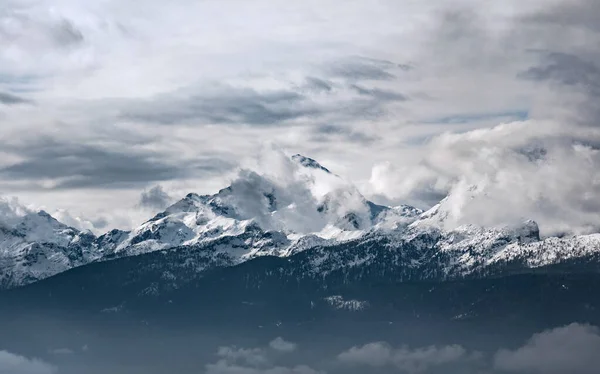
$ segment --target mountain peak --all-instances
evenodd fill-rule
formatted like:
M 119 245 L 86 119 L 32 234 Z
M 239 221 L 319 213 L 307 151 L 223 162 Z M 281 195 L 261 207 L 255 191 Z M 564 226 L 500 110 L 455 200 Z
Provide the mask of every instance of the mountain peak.
M 515 230 L 518 235 L 520 242 L 524 243 L 537 242 L 541 240 L 540 236 L 540 232 L 538 224 L 532 220 L 527 220 L 515 229 Z
M 44 218 L 49 219 L 56 220 L 51 215 L 44 210 L 41 210 L 37 212 L 37 215 Z
M 327 173 L 331 174 L 330 170 L 329 170 L 320 164 L 320 163 L 313 159 L 302 155 L 300 154 L 296 154 L 291 157 L 293 161 L 294 161 L 305 167 L 310 168 L 318 169 L 326 172 Z

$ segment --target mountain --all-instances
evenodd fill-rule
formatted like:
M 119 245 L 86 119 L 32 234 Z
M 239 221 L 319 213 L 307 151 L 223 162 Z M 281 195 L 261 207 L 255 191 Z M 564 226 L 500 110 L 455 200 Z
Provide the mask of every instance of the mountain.
M 600 324 L 600 295 L 595 291 L 600 285 L 599 258 L 579 258 L 524 271 L 519 260 L 505 262 L 492 274 L 474 273 L 462 277 L 462 266 L 448 270 L 444 257 L 428 259 L 414 242 L 393 250 L 389 237 L 375 236 L 364 240 L 308 249 L 287 257 L 265 256 L 235 264 L 226 256 L 215 254 L 215 247 L 182 247 L 94 263 L 72 269 L 30 285 L 0 292 L 0 321 L 15 321 L 26 330 L 39 319 L 57 318 L 63 321 L 86 321 L 83 327 L 74 327 L 75 331 L 106 324 L 127 331 L 142 323 L 151 326 L 168 326 L 183 329 L 239 329 L 238 333 L 266 326 L 287 331 L 306 328 L 331 334 L 347 334 L 370 329 L 375 338 L 390 329 L 406 337 L 407 330 L 426 331 L 432 336 L 462 329 L 497 335 L 504 329 L 530 333 L 574 322 Z M 232 244 L 219 241 L 218 246 Z
M 369 202 L 353 187 L 312 159 L 297 154 L 290 160 L 291 179 L 283 183 L 273 178 L 244 170 L 234 182 L 214 195 L 199 195 L 191 193 L 138 227 L 130 231 L 114 230 L 97 237 L 88 232 L 84 233 L 60 223 L 45 212 L 29 213 L 5 226 L 0 251 L 0 288 L 8 288 L 27 284 L 87 263 L 137 255 L 165 249 L 183 247 L 195 248 L 214 243 L 227 259 L 227 263 L 233 264 L 264 255 L 285 256 L 318 244 L 335 243 L 359 237 L 377 225 L 391 227 L 411 222 L 422 211 L 409 207 L 389 208 Z
M 98 259 L 99 255 L 93 246 L 95 238 L 91 233 L 78 231 L 59 222 L 44 211 L 35 213 L 29 212 L 15 220 L 11 225 L 0 225 L 0 288 L 6 288 L 30 283 L 53 275 L 77 266 L 83 265 Z
M 57 363 L 61 373 L 195 373 L 217 358 L 212 353 L 219 347 L 254 347 L 279 336 L 319 355 L 305 362 L 325 362 L 354 346 L 384 341 L 397 346 L 427 347 L 414 351 L 420 355 L 445 344 L 458 345 L 492 360 L 499 348 L 522 346 L 534 334 L 574 323 L 600 325 L 600 234 L 568 237 L 541 237 L 537 223 L 527 220 L 503 226 L 456 225 L 446 200 L 425 212 L 410 206 L 389 207 L 375 204 L 314 160 L 297 156 L 270 175 L 243 170 L 230 186 L 212 195 L 189 194 L 131 231 L 112 230 L 98 237 L 64 225 L 45 213 L 24 211 L 2 221 L 0 256 L 2 286 L 0 295 L 0 348 Z M 430 373 L 482 373 L 479 360 L 471 370 L 418 371 Z M 331 367 L 325 372 L 364 372 Z
M 245 170 L 229 186 L 212 195 L 189 194 L 132 231 L 113 230 L 98 237 L 62 224 L 44 212 L 25 214 L 0 230 L 0 288 L 9 288 L 25 285 L 89 263 L 107 261 L 134 265 L 126 274 L 153 273 L 156 281 L 139 284 L 137 292 L 157 292 L 162 288 L 177 288 L 194 281 L 211 269 L 235 266 L 265 256 L 284 258 L 295 265 L 289 271 L 294 272 L 297 279 L 322 278 L 334 273 L 377 272 L 396 281 L 419 280 L 447 280 L 531 271 L 536 268 L 567 263 L 573 260 L 583 261 L 590 267 L 597 266 L 600 252 L 600 234 L 559 238 L 540 238 L 538 225 L 531 220 L 503 227 L 484 227 L 468 225 L 447 228 L 443 224 L 450 215 L 443 202 L 425 212 L 406 205 L 394 207 L 382 206 L 369 201 L 354 187 L 311 158 L 295 154 L 283 164 L 283 172 L 271 175 Z M 135 285 L 136 280 L 122 279 Z

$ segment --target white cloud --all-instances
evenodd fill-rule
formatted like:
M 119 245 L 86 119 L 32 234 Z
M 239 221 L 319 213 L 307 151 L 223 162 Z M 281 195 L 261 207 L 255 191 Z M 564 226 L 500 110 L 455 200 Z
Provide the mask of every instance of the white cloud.
M 56 368 L 45 362 L 34 358 L 31 359 L 5 351 L 0 351 L 0 372 L 4 374 L 53 374 L 56 372 Z
M 597 216 L 600 206 L 596 202 L 600 200 L 600 154 L 593 143 L 600 139 L 600 133 L 596 128 L 558 127 L 555 123 L 532 120 L 499 125 L 491 129 L 481 129 L 459 134 L 444 134 L 433 139 L 424 149 L 421 161 L 415 165 L 394 166 L 384 164 L 374 168 L 371 178 L 373 192 L 387 195 L 398 200 L 417 200 L 429 191 L 433 195 L 449 195 L 441 206 L 449 215 L 444 224 L 448 226 L 463 224 L 501 225 L 515 223 L 527 219 L 534 219 L 539 223 L 543 234 L 576 233 L 594 232 L 598 230 Z
M 220 200 L 233 208 L 240 219 L 254 219 L 266 230 L 290 230 L 297 233 L 319 232 L 351 212 L 355 213 L 361 222 L 370 223 L 370 212 L 364 198 L 355 187 L 339 177 L 319 168 L 304 167 L 276 147 L 266 146 L 255 160 L 248 160 L 246 165 L 230 183 L 230 188 L 220 194 Z
M 499 350 L 495 356 L 494 361 L 495 368 L 504 372 L 540 374 L 559 374 L 568 373 L 589 374 L 596 373 L 600 364 L 600 333 L 598 328 L 588 325 L 573 324 L 536 334 L 523 346 L 515 350 Z
M 444 225 L 453 226 L 465 223 L 489 225 L 512 224 L 525 219 L 537 220 L 543 235 L 597 232 L 599 167 L 600 113 L 597 99 L 600 92 L 600 70 L 596 63 L 598 55 L 588 42 L 600 40 L 599 30 L 593 26 L 589 14 L 597 14 L 598 2 L 582 0 L 571 3 L 556 1 L 544 9 L 518 7 L 506 25 L 495 30 L 476 20 L 484 15 L 480 12 L 450 12 L 441 24 L 440 35 L 436 36 L 430 50 L 434 54 L 444 49 L 449 55 L 442 60 L 434 60 L 449 78 L 464 85 L 447 85 L 461 99 L 468 97 L 455 90 L 467 90 L 468 94 L 493 95 L 500 94 L 498 103 L 508 103 L 511 99 L 503 95 L 510 90 L 505 84 L 525 84 L 522 90 L 516 90 L 512 97 L 520 101 L 525 119 L 519 118 L 490 123 L 482 128 L 453 129 L 453 122 L 467 122 L 491 116 L 490 110 L 472 111 L 476 116 L 455 116 L 438 118 L 438 122 L 449 125 L 446 132 L 419 139 L 419 145 L 387 163 L 380 163 L 373 168 L 367 189 L 390 200 L 412 202 L 428 207 L 442 196 L 449 195 L 440 209 L 449 214 Z M 514 76 L 503 83 L 494 79 L 513 70 Z M 520 105 L 512 102 L 511 107 L 515 110 Z M 493 121 L 500 121 L 501 110 Z M 565 40 L 579 40 L 573 44 Z M 577 35 L 586 35 L 582 41 Z M 479 44 L 483 48 L 471 48 Z
M 29 214 L 33 214 L 42 210 L 47 209 L 43 206 L 23 205 L 18 198 L 14 197 L 7 198 L 0 196 L 0 224 L 11 228 L 20 223 L 25 215 Z M 106 227 L 107 223 L 101 216 L 97 216 L 94 222 L 85 219 L 81 217 L 72 215 L 70 212 L 63 209 L 58 209 L 49 213 L 59 221 L 71 227 L 84 231 L 88 230 L 97 234 Z
M 287 341 L 280 337 L 275 338 L 277 339 L 272 340 L 269 344 L 270 348 L 281 352 L 292 352 L 296 350 L 297 346 L 295 343 Z
M 217 355 L 227 362 L 235 363 L 239 363 L 252 366 L 262 366 L 268 362 L 264 351 L 260 348 L 255 348 L 249 349 L 233 347 L 219 347 Z
M 380 342 L 376 342 L 357 347 L 352 347 L 347 351 L 343 352 L 338 355 L 338 360 L 347 365 L 354 365 L 376 367 L 382 367 L 393 366 L 403 373 L 423 373 L 432 368 L 441 367 L 448 365 L 469 363 L 475 360 L 479 359 L 480 355 L 476 353 L 469 353 L 464 347 L 457 345 L 451 345 L 440 347 L 433 346 L 413 349 L 406 347 L 394 348 L 386 343 Z
M 100 217 L 96 217 L 96 221 L 92 222 L 83 218 L 78 216 L 74 216 L 69 212 L 63 209 L 60 209 L 50 213 L 53 217 L 64 224 L 82 231 L 89 231 L 97 234 L 101 232 L 106 226 L 106 221 Z
M 381 342 L 375 342 L 373 343 L 369 343 L 361 347 L 353 347 L 346 351 L 339 354 L 338 358 L 341 362 L 349 364 L 357 364 L 378 367 L 387 365 L 391 362 L 392 352 L 392 347 L 385 343 Z
M 8 226 L 12 226 L 20 221 L 22 217 L 31 212 L 31 210 L 20 203 L 17 198 L 8 198 L 0 197 L 0 224 Z
M 600 40 L 592 15 L 597 10 L 594 0 L 519 1 L 511 0 L 489 4 L 474 0 L 398 1 L 290 1 L 207 1 L 147 2 L 143 9 L 117 0 L 94 2 L 32 0 L 4 2 L 0 22 L 0 94 L 7 100 L 0 104 L 0 149 L 0 187 L 3 193 L 54 211 L 65 208 L 84 223 L 102 215 L 111 227 L 127 228 L 143 220 L 130 211 L 142 191 L 160 183 L 172 196 L 193 192 L 208 193 L 225 186 L 227 175 L 240 160 L 254 154 L 264 141 L 274 142 L 290 153 L 309 154 L 366 191 L 383 196 L 389 201 L 408 200 L 425 206 L 453 189 L 458 181 L 484 183 L 501 200 L 509 188 L 526 195 L 539 191 L 508 180 L 509 176 L 525 177 L 533 169 L 509 148 L 527 126 L 528 140 L 568 135 L 574 123 L 593 122 L 597 111 L 593 46 Z M 559 199 L 569 193 L 574 206 L 551 207 L 541 230 L 589 232 L 588 213 L 572 195 L 594 193 L 572 182 L 566 189 L 555 187 L 543 197 Z M 537 178 L 546 178 L 550 186 L 558 186 L 564 173 L 574 179 L 596 165 L 582 162 L 585 151 L 576 151 L 564 145 L 551 145 L 551 152 L 564 160 L 533 171 Z M 525 117 L 533 119 L 496 142 L 498 131 L 491 131 L 483 141 L 464 134 L 458 139 L 439 134 L 485 128 Z M 490 221 L 501 221 L 518 216 L 541 215 L 534 199 L 507 203 L 518 208 L 513 214 L 505 211 Z M 547 123 L 559 123 L 559 132 L 554 135 L 545 130 Z
M 273 363 L 271 357 L 272 353 L 290 353 L 296 349 L 296 344 L 291 342 L 286 341 L 279 337 L 269 343 L 270 350 L 261 347 L 255 348 L 220 347 L 216 355 L 220 358 L 217 362 L 205 365 L 205 372 L 208 374 L 318 374 L 320 372 L 306 365 L 282 366 Z

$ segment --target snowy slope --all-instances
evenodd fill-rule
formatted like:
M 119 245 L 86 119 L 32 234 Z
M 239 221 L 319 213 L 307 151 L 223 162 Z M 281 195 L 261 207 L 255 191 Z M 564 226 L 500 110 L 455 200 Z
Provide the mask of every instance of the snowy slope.
M 22 211 L 8 216 L 0 227 L 0 288 L 23 285 L 93 261 L 103 261 L 167 250 L 175 250 L 190 257 L 185 266 L 199 271 L 216 266 L 231 266 L 262 256 L 294 257 L 308 256 L 302 270 L 314 275 L 371 266 L 406 274 L 405 278 L 451 278 L 491 274 L 511 263 L 527 269 L 562 263 L 571 260 L 600 254 L 600 234 L 566 238 L 540 238 L 537 223 L 530 221 L 499 227 L 447 224 L 454 221 L 452 206 L 445 200 L 426 212 L 410 206 L 386 207 L 369 201 L 353 186 L 312 159 L 299 155 L 295 155 L 283 163 L 283 173 L 272 174 L 243 170 L 230 186 L 212 195 L 189 194 L 132 231 L 113 230 L 99 237 L 78 231 L 59 222 L 46 213 Z M 194 263 L 196 254 L 200 254 L 200 263 Z
M 204 195 L 190 194 L 129 233 L 124 233 L 115 248 L 104 248 L 105 253 L 117 256 L 135 255 L 173 247 L 202 245 L 226 237 L 245 236 L 249 230 L 267 235 L 278 233 L 281 239 L 276 247 L 268 248 L 256 241 L 248 252 L 239 256 L 244 259 L 265 255 L 281 256 L 305 247 L 312 240 L 321 243 L 332 243 L 355 239 L 374 229 L 394 229 L 401 225 L 405 226 L 414 221 L 422 212 L 415 208 L 405 206 L 392 209 L 367 201 L 356 188 L 331 173 L 314 160 L 295 154 L 290 165 L 293 180 L 284 182 L 250 171 L 243 171 L 231 185 L 214 195 Z
M 91 245 L 95 237 L 89 233 L 84 233 L 60 223 L 45 212 L 41 211 L 37 213 L 28 213 L 13 222 L 10 226 L 4 223 L 0 227 L 0 288 L 9 287 L 29 283 L 90 262 L 100 257 Z
M 204 247 L 213 243 L 220 243 L 215 255 L 228 257 L 227 263 L 234 264 L 263 255 L 286 256 L 319 244 L 325 245 L 358 238 L 375 227 L 395 227 L 397 218 L 402 217 L 402 224 L 407 224 L 419 214 L 419 210 L 407 207 L 393 210 L 367 201 L 354 186 L 347 183 L 314 160 L 300 155 L 295 155 L 286 161 L 287 180 L 246 170 L 226 188 L 213 195 L 202 196 L 191 193 L 151 219 L 131 231 L 113 230 L 97 238 L 90 233 L 82 233 L 57 221 L 45 212 L 13 214 L 4 226 L 5 232 L 0 245 L 0 287 L 9 287 L 29 283 L 90 262 L 142 254 L 177 247 Z

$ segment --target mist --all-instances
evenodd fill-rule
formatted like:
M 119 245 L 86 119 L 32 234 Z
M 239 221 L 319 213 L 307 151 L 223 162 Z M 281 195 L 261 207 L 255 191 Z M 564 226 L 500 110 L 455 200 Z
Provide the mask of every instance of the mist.
M 118 374 L 201 373 L 223 374 L 228 373 L 341 373 L 438 373 L 549 374 L 570 372 L 586 374 L 596 372 L 600 348 L 600 335 L 598 327 L 574 323 L 529 334 L 515 329 L 508 333 L 499 326 L 487 330 L 484 345 L 473 335 L 446 322 L 447 332 L 440 331 L 444 323 L 429 327 L 422 325 L 411 328 L 380 324 L 370 324 L 370 332 L 356 327 L 357 322 L 326 327 L 321 324 L 253 326 L 230 328 L 226 326 L 189 326 L 177 329 L 124 319 L 120 321 L 63 320 L 60 316 L 44 317 L 31 315 L 8 323 L 3 319 L 0 343 L 0 372 L 10 374 L 97 374 L 109 372 Z

